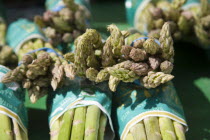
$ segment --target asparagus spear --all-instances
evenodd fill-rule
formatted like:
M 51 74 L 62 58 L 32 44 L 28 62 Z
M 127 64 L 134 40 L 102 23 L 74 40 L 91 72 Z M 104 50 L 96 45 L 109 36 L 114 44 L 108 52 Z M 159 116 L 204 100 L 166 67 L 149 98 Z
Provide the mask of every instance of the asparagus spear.
M 13 119 L 12 119 L 14 130 L 13 128 L 14 134 L 14 136 L 15 140 L 23 140 L 23 137 L 21 135 L 21 130 L 17 122 Z
M 179 123 L 175 121 L 173 121 L 173 123 L 175 131 L 177 138 L 177 140 L 186 140 L 185 135 L 184 129 L 183 125 L 182 125 Z
M 71 127 L 74 114 L 74 109 L 69 109 L 71 110 L 66 111 L 63 116 L 61 123 L 62 123 L 59 133 L 58 140 L 69 140 L 70 138 Z
M 99 127 L 99 135 L 98 140 L 104 140 L 104 135 L 107 122 L 107 116 L 103 113 L 101 113 Z
M 172 121 L 171 120 L 171 119 L 164 117 L 159 117 L 159 122 L 162 138 L 164 140 L 176 140 L 176 137 Z
M 148 140 L 161 140 L 160 127 L 159 129 L 158 118 L 153 116 L 152 117 L 148 117 L 144 119 L 145 128 L 147 137 Z
M 20 132 L 23 139 L 24 140 L 28 140 L 28 136 L 21 128 Z
M 86 111 L 86 107 L 79 107 L 75 109 L 75 113 L 73 123 L 71 135 L 71 140 L 83 140 L 84 136 L 85 121 L 86 117 L 85 119 Z
M 134 140 L 133 135 L 129 132 L 126 137 L 126 140 Z
M 60 129 L 60 121 L 62 118 L 62 116 L 56 120 L 52 126 L 50 130 L 50 140 L 58 140 L 58 138 L 59 134 L 58 136 Z
M 135 125 L 130 129 L 130 133 L 133 135 L 133 139 L 136 140 L 147 140 L 146 135 L 146 134 L 143 122 L 142 121 L 140 122 Z
M 0 118 L 1 122 L 0 127 L 0 136 L 2 140 L 13 140 L 12 130 L 11 125 L 11 121 L 9 117 L 3 114 L 0 114 Z
M 98 135 L 99 123 L 101 111 L 100 110 L 97 106 L 93 105 L 89 106 L 88 105 L 86 117 L 85 130 L 85 138 L 83 139 L 88 140 L 96 140 L 98 139 Z

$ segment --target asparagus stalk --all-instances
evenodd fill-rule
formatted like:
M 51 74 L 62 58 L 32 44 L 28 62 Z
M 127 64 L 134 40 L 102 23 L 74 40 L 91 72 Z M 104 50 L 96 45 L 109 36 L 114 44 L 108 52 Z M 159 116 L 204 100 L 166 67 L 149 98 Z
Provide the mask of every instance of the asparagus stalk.
M 99 135 L 98 140 L 104 140 L 104 135 L 107 122 L 107 116 L 103 113 L 101 113 L 99 127 Z
M 24 140 L 28 140 L 28 136 L 21 128 L 20 132 L 23 139 Z
M 21 130 L 17 122 L 13 119 L 12 118 L 13 126 L 14 136 L 15 140 L 23 140 L 23 137 L 21 135 Z
M 93 105 L 89 106 L 88 105 L 86 117 L 85 130 L 85 138 L 83 139 L 88 140 L 96 140 L 98 139 L 98 135 L 99 123 L 101 111 L 100 110 L 97 106 Z
M 62 116 L 56 120 L 52 126 L 50 132 L 50 140 L 58 140 L 58 138 L 59 134 L 58 136 L 60 129 L 60 121 L 62 118 Z
M 148 117 L 144 119 L 145 128 L 147 137 L 148 140 L 161 140 L 160 127 L 159 129 L 158 119 L 159 118 L 155 117 L 151 116 L 153 117 Z
M 58 140 L 69 140 L 70 138 L 71 127 L 73 119 L 74 113 L 74 109 L 72 109 L 67 111 L 66 111 L 63 116 L 61 123 L 62 123 L 59 133 Z
M 9 117 L 3 114 L 0 114 L 0 118 L 1 122 L 0 127 L 0 136 L 2 140 L 13 140 L 12 130 L 11 125 L 11 121 Z
M 133 139 L 136 140 L 147 140 L 146 135 L 146 134 L 143 122 L 142 121 L 140 122 L 135 125 L 130 129 L 130 133 L 133 135 Z
M 75 113 L 73 123 L 71 135 L 71 140 L 83 140 L 84 136 L 85 120 L 86 111 L 86 107 L 79 107 L 75 109 Z
M 175 131 L 177 138 L 177 140 L 186 140 L 185 135 L 184 129 L 183 125 L 182 125 L 179 123 L 175 121 L 173 121 L 173 123 Z
M 164 117 L 159 117 L 159 122 L 162 138 L 164 140 L 176 140 L 176 135 L 174 129 L 173 124 L 171 120 L 171 119 Z
M 136 140 L 132 137 L 134 136 L 129 132 L 127 135 L 125 140 Z

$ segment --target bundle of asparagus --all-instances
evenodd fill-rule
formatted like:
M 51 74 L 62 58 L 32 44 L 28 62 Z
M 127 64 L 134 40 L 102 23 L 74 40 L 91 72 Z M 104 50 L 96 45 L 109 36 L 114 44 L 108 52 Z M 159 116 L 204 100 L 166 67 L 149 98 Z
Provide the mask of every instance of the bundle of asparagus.
M 75 3 L 74 0 L 60 0 L 56 2 L 59 3 L 57 4 L 64 3 L 61 8 L 58 9 L 56 6 L 54 9 L 49 9 L 42 15 L 44 16 L 35 16 L 34 20 L 41 29 L 45 35 L 45 36 L 49 38 L 50 43 L 51 43 L 55 46 L 56 46 L 61 43 L 68 44 L 68 43 L 72 43 L 78 36 L 84 32 L 87 26 L 86 21 L 90 16 L 90 14 L 87 9 L 83 6 Z
M 201 1 L 200 5 L 190 9 L 192 12 L 194 16 L 196 22 L 195 23 L 194 29 L 195 31 L 196 36 L 203 47 L 209 48 L 210 44 L 210 3 L 208 3 L 208 0 L 201 0 Z
M 24 92 L 22 90 L 17 83 L 12 83 L 4 84 L 0 82 L 0 121 L 1 121 L 0 126 L 0 139 L 3 140 L 28 140 L 26 125 L 27 127 L 27 114 L 26 109 L 24 105 L 24 99 L 25 96 L 20 93 Z M 1 65 L 0 66 L 0 80 L 1 82 L 2 77 L 9 71 L 11 71 L 9 69 Z
M 165 23 L 162 28 L 159 40 L 151 38 L 142 38 L 135 40 L 131 45 L 125 45 L 125 39 L 128 35 L 128 32 L 124 31 L 120 31 L 117 26 L 113 25 L 108 26 L 108 29 L 111 33 L 110 38 L 109 36 L 104 45 L 101 41 L 101 38 L 99 34 L 96 30 L 91 29 L 87 29 L 85 33 L 76 39 L 75 43 L 76 49 L 75 54 L 69 53 L 65 55 L 67 60 L 71 60 L 74 64 L 76 69 L 76 74 L 80 76 L 84 76 L 90 80 L 98 83 L 109 80 L 109 86 L 112 91 L 116 91 L 117 86 L 120 81 L 127 82 L 133 82 L 140 79 L 143 86 L 147 88 L 154 88 L 173 79 L 174 76 L 170 74 L 173 68 L 173 58 L 174 54 L 173 41 L 171 35 L 171 27 L 169 23 Z
M 45 42 L 40 39 L 33 39 L 24 43 L 20 48 L 17 54 L 18 54 L 20 65 L 18 66 L 13 70 L 9 72 L 3 77 L 2 82 L 4 83 L 17 82 L 22 83 L 22 84 L 24 88 L 28 89 L 28 92 L 31 102 L 34 103 L 40 98 L 47 94 L 49 89 L 51 85 L 54 90 L 61 86 L 66 76 L 67 77 L 73 80 L 74 76 L 71 72 L 73 68 L 71 64 L 70 64 L 57 54 L 56 53 L 52 51 L 51 52 L 47 52 L 44 50 L 53 49 L 53 48 L 50 44 L 50 43 Z M 33 53 L 28 53 L 31 52 Z
M 0 113 L 0 118 L 1 122 L 0 129 L 0 138 L 3 140 L 28 140 L 28 138 L 25 132 L 23 132 L 23 131 L 20 127 L 16 120 L 12 119 L 6 115 Z
M 52 140 L 70 140 L 68 139 L 75 140 L 103 140 L 104 138 L 105 129 L 107 122 L 107 116 L 95 105 L 89 105 L 91 106 L 83 107 L 78 107 L 74 109 L 71 109 L 67 111 L 60 117 L 56 120 L 51 128 L 51 133 L 50 131 L 51 139 Z
M 148 34 L 150 34 L 147 36 L 159 38 L 159 34 L 162 26 L 165 22 L 170 21 L 173 27 L 172 31 L 173 37 L 175 40 L 179 40 L 183 38 L 185 35 L 190 36 L 194 33 L 193 31 L 194 19 L 192 14 L 190 11 L 181 9 L 184 3 L 185 5 L 186 0 L 173 0 L 172 2 L 165 0 L 160 0 L 156 1 L 149 1 L 148 3 L 139 5 L 139 10 L 136 10 L 135 21 L 134 25 L 136 29 L 138 29 L 141 33 Z
M 96 85 L 87 81 L 77 77 L 75 80 L 68 82 L 68 86 L 62 87 L 64 88 L 59 89 L 48 96 L 48 102 L 50 113 L 49 119 L 50 121 L 50 134 L 51 140 L 70 140 L 68 139 L 75 140 L 103 140 L 106 135 L 107 137 L 107 128 L 108 124 L 111 124 L 110 119 L 112 94 L 108 89 L 107 91 L 108 83 L 101 83 Z M 111 137 L 108 138 L 112 139 Z M 111 127 L 112 129 L 112 124 Z

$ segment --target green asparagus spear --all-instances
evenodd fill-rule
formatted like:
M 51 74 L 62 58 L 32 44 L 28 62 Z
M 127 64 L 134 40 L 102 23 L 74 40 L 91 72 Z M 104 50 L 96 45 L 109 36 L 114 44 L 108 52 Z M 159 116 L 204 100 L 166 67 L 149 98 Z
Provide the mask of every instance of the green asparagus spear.
M 185 133 L 183 125 L 182 125 L 179 123 L 175 121 L 173 121 L 173 124 L 175 129 L 176 137 L 177 135 L 177 140 L 186 140 L 185 135 Z
M 71 140 L 83 140 L 84 138 L 85 121 L 86 117 L 85 119 L 86 111 L 86 107 L 79 107 L 75 109 L 75 113 L 73 123 L 71 135 Z
M 69 140 L 70 138 L 71 127 L 73 119 L 74 113 L 74 109 L 69 109 L 71 110 L 66 111 L 63 116 L 61 123 L 61 127 L 59 133 L 58 140 Z
M 9 117 L 3 114 L 0 114 L 0 118 L 1 122 L 0 127 L 0 136 L 2 140 L 13 140 L 12 130 L 11 125 L 11 121 Z
M 107 116 L 103 113 L 101 113 L 99 127 L 99 135 L 98 140 L 104 140 L 104 135 L 107 122 Z
M 132 137 L 134 136 L 129 132 L 127 135 L 125 140 L 136 140 Z
M 85 130 L 85 136 L 84 140 L 96 140 L 98 139 L 98 135 L 99 123 L 101 111 L 100 110 L 97 106 L 93 105 L 89 106 L 88 105 L 86 117 Z
M 50 139 L 51 140 L 58 140 L 58 135 L 59 137 L 58 133 L 59 135 L 60 125 L 60 121 L 62 120 L 62 116 L 56 120 L 52 126 L 50 130 L 50 136 L 51 134 Z
M 158 119 L 159 118 L 155 117 L 151 116 L 153 117 L 148 117 L 144 119 L 145 128 L 147 137 L 148 140 L 161 140 L 160 128 L 159 127 Z
M 14 134 L 14 136 L 15 140 L 23 140 L 23 137 L 21 135 L 21 131 L 19 126 L 17 122 L 13 119 L 12 118 L 13 126 L 14 130 L 13 128 Z
M 162 138 L 164 140 L 176 140 L 176 137 L 172 121 L 171 120 L 171 119 L 164 117 L 159 117 L 159 122 Z
M 130 129 L 130 133 L 133 135 L 133 139 L 136 140 L 147 140 L 146 135 L 146 134 L 143 122 L 142 121 L 140 122 L 135 125 Z

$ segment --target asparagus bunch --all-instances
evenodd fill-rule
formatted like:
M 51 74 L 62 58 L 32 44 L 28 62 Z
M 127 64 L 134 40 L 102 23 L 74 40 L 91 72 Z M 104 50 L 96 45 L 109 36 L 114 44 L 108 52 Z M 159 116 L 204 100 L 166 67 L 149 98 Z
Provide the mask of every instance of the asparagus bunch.
M 76 109 L 71 109 L 67 111 L 60 117 L 55 121 L 50 130 L 51 140 L 98 140 L 102 140 L 104 139 L 104 135 L 107 122 L 107 116 L 103 113 L 101 111 L 98 107 L 94 105 L 89 105 L 91 106 L 80 107 L 74 108 Z
M 185 129 L 183 125 L 175 121 L 165 117 L 159 117 L 151 116 L 153 117 L 148 117 L 144 119 L 138 123 L 131 127 L 126 137 L 126 140 L 185 140 Z
M 35 22 L 41 29 L 45 35 L 47 37 L 50 39 L 50 43 L 56 46 L 61 43 L 72 43 L 80 34 L 84 33 L 87 25 L 86 23 L 86 19 L 90 18 L 90 13 L 86 10 L 84 6 L 76 4 L 73 0 L 60 0 L 64 2 L 65 7 L 59 11 L 54 12 L 54 11 L 47 10 L 43 15 L 44 16 L 35 16 L 34 20 Z
M 79 37 L 77 39 L 75 43 L 76 49 L 75 54 L 69 53 L 65 55 L 67 60 L 73 61 L 76 69 L 76 75 L 82 76 L 87 78 L 91 81 L 93 81 L 97 83 L 109 80 L 109 86 L 112 91 L 116 91 L 117 86 L 120 81 L 127 82 L 133 82 L 136 80 L 140 80 L 144 87 L 149 88 L 154 88 L 164 83 L 169 81 L 175 77 L 171 74 L 173 67 L 173 58 L 174 54 L 173 41 L 171 35 L 171 27 L 170 23 L 165 23 L 162 28 L 160 35 L 159 41 L 152 38 L 145 40 L 146 39 L 138 40 L 133 43 L 133 47 L 125 44 L 125 39 L 128 35 L 128 32 L 124 31 L 120 31 L 117 26 L 113 25 L 108 26 L 108 30 L 109 30 L 111 34 L 103 45 L 101 38 L 97 31 L 92 29 L 87 29 L 85 33 Z
M 28 137 L 26 133 L 24 132 L 23 131 L 19 125 L 16 120 L 12 119 L 5 115 L 0 113 L 0 118 L 1 122 L 0 129 L 0 138 L 3 140 L 28 140 Z
M 28 92 L 31 102 L 34 103 L 40 98 L 48 94 L 48 91 L 51 85 L 54 90 L 55 90 L 59 87 L 61 87 L 66 77 L 72 79 L 75 77 L 70 73 L 74 73 L 74 67 L 61 57 L 57 56 L 54 52 L 46 52 L 42 50 L 33 52 L 28 54 L 27 53 L 44 47 L 49 48 L 53 48 L 49 43 L 43 42 L 43 41 L 39 39 L 34 39 L 36 40 L 31 40 L 23 44 L 18 52 L 19 62 L 20 60 L 20 65 L 18 66 L 13 70 L 9 72 L 3 77 L 2 81 L 3 83 L 18 82 L 22 84 L 24 88 L 28 89 Z
M 193 14 L 196 20 L 194 28 L 196 36 L 197 37 L 199 42 L 203 45 L 209 47 L 210 43 L 210 9 L 209 11 L 210 7 L 210 3 L 209 5 L 208 0 L 201 0 L 201 4 L 195 8 L 194 9 L 190 9 L 192 10 L 194 14 Z
M 135 26 L 140 32 L 144 33 L 148 33 L 150 37 L 152 37 L 159 38 L 159 34 L 162 26 L 166 22 L 170 21 L 173 27 L 172 31 L 172 35 L 175 40 L 179 40 L 184 36 L 191 36 L 192 33 L 193 35 L 193 29 L 194 21 L 193 14 L 189 10 L 185 10 L 181 9 L 181 8 L 186 1 L 187 0 L 174 0 L 171 2 L 163 0 L 159 0 L 157 1 L 152 1 L 147 4 L 143 9 L 139 15 L 140 16 L 136 17 Z

